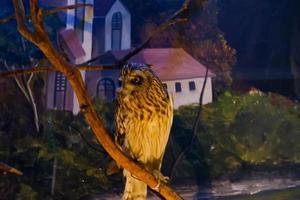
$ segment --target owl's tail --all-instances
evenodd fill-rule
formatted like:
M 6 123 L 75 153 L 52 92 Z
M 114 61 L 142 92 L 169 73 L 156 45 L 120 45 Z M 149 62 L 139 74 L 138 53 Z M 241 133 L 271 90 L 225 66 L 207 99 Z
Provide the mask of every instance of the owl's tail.
M 126 179 L 126 182 L 123 196 L 123 200 L 146 200 L 147 192 L 147 185 L 143 182 L 133 177 L 132 177 L 131 173 L 125 170 L 124 171 L 124 175 Z

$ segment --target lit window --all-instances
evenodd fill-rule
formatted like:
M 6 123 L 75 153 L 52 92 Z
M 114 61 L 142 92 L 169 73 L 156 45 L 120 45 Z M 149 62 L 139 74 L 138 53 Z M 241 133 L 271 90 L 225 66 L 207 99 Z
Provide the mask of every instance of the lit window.
M 194 81 L 190 81 L 189 84 L 189 90 L 192 91 L 196 89 L 195 82 Z
M 112 41 L 112 49 L 115 50 L 121 49 L 121 45 L 122 27 L 122 14 L 119 12 L 117 12 L 113 14 L 112 19 L 112 37 L 111 35 Z
M 66 78 L 62 73 L 58 72 L 56 72 L 55 75 L 54 95 L 54 98 L 53 107 L 60 110 L 64 110 L 65 109 L 66 91 L 67 82 Z
M 113 81 L 113 80 L 106 78 L 99 80 L 97 87 L 97 96 L 101 98 L 109 101 L 114 99 L 115 97 L 115 85 Z
M 175 91 L 177 92 L 181 92 L 182 88 L 181 90 L 181 83 L 180 82 L 176 82 L 175 85 Z
M 66 90 L 66 78 L 62 73 L 58 72 L 56 72 L 55 81 L 55 92 L 62 92 Z

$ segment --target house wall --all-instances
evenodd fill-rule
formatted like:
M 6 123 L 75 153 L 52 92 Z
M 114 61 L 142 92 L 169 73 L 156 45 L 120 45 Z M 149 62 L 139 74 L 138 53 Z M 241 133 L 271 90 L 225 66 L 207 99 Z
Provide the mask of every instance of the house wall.
M 199 99 L 204 80 L 204 76 L 203 78 L 199 78 L 189 79 L 179 80 L 163 81 L 163 83 L 167 84 L 168 92 L 173 96 L 174 102 L 174 107 L 176 110 L 179 106 L 184 105 L 196 103 L 199 103 Z M 203 104 L 206 104 L 212 102 L 212 81 L 211 77 L 208 77 L 207 81 L 203 98 Z M 195 82 L 196 89 L 192 91 L 189 90 L 189 84 L 190 80 Z M 180 82 L 182 91 L 180 92 L 176 92 L 175 89 L 175 84 L 176 82 Z
M 105 18 L 105 51 L 111 50 L 112 49 L 111 45 L 112 41 L 111 35 L 112 19 L 113 14 L 117 12 L 121 12 L 122 16 L 122 34 L 121 49 L 130 49 L 131 47 L 131 17 L 129 12 L 123 5 L 119 0 L 117 0 L 109 11 Z
M 118 86 L 118 80 L 120 71 L 118 70 L 106 70 L 104 71 L 87 71 L 86 73 L 85 80 L 85 84 L 88 91 L 89 96 L 92 97 L 96 97 L 97 87 L 99 81 L 104 78 L 108 78 L 113 80 L 115 84 L 115 86 L 116 90 Z
M 93 58 L 100 55 L 104 53 L 105 49 L 105 18 L 100 16 L 95 16 L 93 20 L 93 29 L 92 44 L 93 42 L 92 49 L 92 56 Z

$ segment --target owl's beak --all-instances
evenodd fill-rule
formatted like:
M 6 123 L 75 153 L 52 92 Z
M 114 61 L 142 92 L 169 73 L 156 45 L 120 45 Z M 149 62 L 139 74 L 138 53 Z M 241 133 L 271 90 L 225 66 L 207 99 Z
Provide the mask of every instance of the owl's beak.
M 116 90 L 118 96 L 123 96 L 124 97 L 128 94 L 128 90 L 126 90 L 126 89 L 122 87 L 118 87 Z
M 118 94 L 121 93 L 122 89 L 122 87 L 118 87 L 116 90 L 116 91 Z
M 132 93 L 132 89 L 129 87 L 130 88 L 126 87 L 123 86 L 116 89 L 117 93 L 118 96 L 122 96 L 124 99 L 126 96 L 130 96 Z

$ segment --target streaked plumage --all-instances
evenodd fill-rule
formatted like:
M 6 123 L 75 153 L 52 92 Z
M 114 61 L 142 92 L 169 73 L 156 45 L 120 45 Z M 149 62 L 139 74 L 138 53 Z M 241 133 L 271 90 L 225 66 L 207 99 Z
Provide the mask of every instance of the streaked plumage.
M 161 82 L 148 66 L 141 64 L 127 64 L 122 70 L 121 76 L 122 82 L 122 87 L 118 94 L 118 106 L 116 114 L 116 133 L 115 140 L 117 144 L 126 154 L 140 163 L 148 170 L 154 174 L 159 179 L 164 180 L 164 178 L 159 172 L 161 167 L 163 156 L 168 139 L 173 118 L 173 102 Z M 126 181 L 123 199 L 130 200 L 135 199 L 146 199 L 147 187 L 144 183 L 132 177 L 128 171 L 124 170 L 124 174 Z

